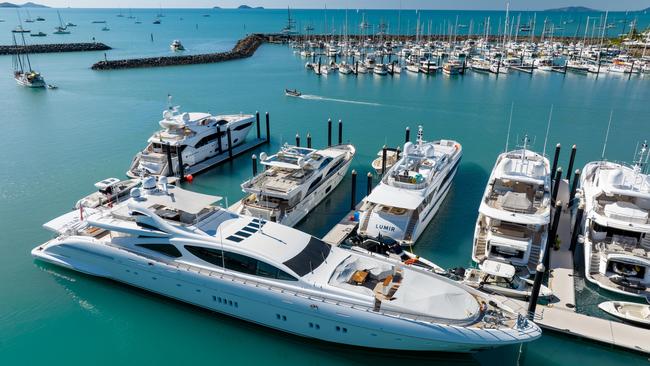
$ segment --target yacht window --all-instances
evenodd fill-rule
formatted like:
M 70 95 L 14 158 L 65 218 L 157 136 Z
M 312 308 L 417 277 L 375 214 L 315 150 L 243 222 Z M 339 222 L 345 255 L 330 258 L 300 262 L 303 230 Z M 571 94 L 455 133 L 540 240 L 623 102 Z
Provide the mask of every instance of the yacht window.
M 322 178 L 322 176 L 320 176 L 316 178 L 310 185 L 307 192 L 310 193 L 320 182 Z
M 202 138 L 196 143 L 195 148 L 199 148 L 209 143 L 211 143 L 215 141 L 217 139 L 218 135 L 217 133 L 213 133 Z
M 226 120 L 220 120 L 215 123 L 219 126 L 222 126 L 228 124 L 228 121 Z
M 173 258 L 178 258 L 182 256 L 181 252 L 174 245 L 170 244 L 136 244 L 136 246 L 160 253 Z
M 235 131 L 239 131 L 244 129 L 247 128 L 252 125 L 252 122 L 248 122 L 240 125 L 234 128 Z
M 302 251 L 292 258 L 284 263 L 284 264 L 300 276 L 303 276 L 320 266 L 325 260 L 329 254 L 331 249 L 330 245 L 312 236 L 309 242 Z
M 222 268 L 225 262 L 225 269 L 258 276 L 282 280 L 286 280 L 297 281 L 297 279 L 289 274 L 265 262 L 236 253 L 203 247 L 193 246 L 184 246 L 188 251 L 200 259 Z
M 345 162 L 345 159 L 341 159 L 333 165 L 328 171 L 326 174 L 326 176 L 330 176 L 332 173 L 336 172 L 341 165 Z

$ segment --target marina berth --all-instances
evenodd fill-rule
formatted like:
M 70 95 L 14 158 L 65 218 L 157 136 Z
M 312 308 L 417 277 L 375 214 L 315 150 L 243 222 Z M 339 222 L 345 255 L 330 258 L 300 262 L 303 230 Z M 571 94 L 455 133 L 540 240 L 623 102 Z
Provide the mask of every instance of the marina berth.
M 230 145 L 234 147 L 242 144 L 256 120 L 255 116 L 251 114 L 215 115 L 199 112 L 181 113 L 178 106 L 172 107 L 170 98 L 170 105 L 163 113 L 163 119 L 158 122 L 162 128 L 149 138 L 147 147 L 135 156 L 127 173 L 130 178 L 152 175 L 176 176 L 182 173 L 193 174 L 210 166 L 211 159 L 228 151 Z
M 526 136 L 523 148 L 500 154 L 492 171 L 481 201 L 473 242 L 472 261 L 481 264 L 487 259 L 509 264 L 532 273 L 546 250 L 546 245 L 550 220 L 550 165 L 547 158 L 526 148 L 528 140 Z
M 642 298 L 650 296 L 650 177 L 645 170 L 648 152 L 645 142 L 639 154 L 639 160 L 632 166 L 606 161 L 598 161 L 589 163 L 584 167 L 580 182 L 580 191 L 585 207 L 585 214 L 582 237 L 584 244 L 585 278 L 590 282 L 604 289 L 620 294 Z
M 391 261 L 383 256 L 338 248 L 297 230 L 265 220 L 231 212 L 218 206 L 219 197 L 190 192 L 169 183 L 166 177 L 146 177 L 140 186 L 131 190 L 129 199 L 112 206 L 103 206 L 76 217 L 61 216 L 59 226 L 45 225 L 58 236 L 32 249 L 35 259 L 91 275 L 110 279 L 217 312 L 291 334 L 340 344 L 390 350 L 468 352 L 533 341 L 542 335 L 537 325 L 511 310 L 497 299 L 429 271 Z
M 423 141 L 423 128 L 419 127 L 418 138 L 415 144 L 408 142 L 404 145 L 404 151 L 401 158 L 388 170 L 381 181 L 363 201 L 359 210 L 359 225 L 358 234 L 363 237 L 374 238 L 389 237 L 405 247 L 413 245 L 437 212 L 449 190 L 462 156 L 462 147 L 458 142 L 451 140 L 442 140 L 430 142 Z
M 346 174 L 356 151 L 353 145 L 346 144 L 333 146 L 319 150 L 285 144 L 278 153 L 270 156 L 261 153 L 261 163 L 265 168 L 263 172 L 242 184 L 242 190 L 248 195 L 231 208 L 236 212 L 283 224 L 289 226 L 294 226 L 302 219 L 337 187 Z

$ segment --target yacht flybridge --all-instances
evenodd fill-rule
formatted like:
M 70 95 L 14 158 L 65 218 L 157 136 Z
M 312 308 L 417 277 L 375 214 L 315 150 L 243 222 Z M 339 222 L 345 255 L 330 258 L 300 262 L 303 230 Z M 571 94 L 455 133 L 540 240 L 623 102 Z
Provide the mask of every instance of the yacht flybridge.
M 474 262 L 481 263 L 487 259 L 507 263 L 529 272 L 534 270 L 545 250 L 550 214 L 550 167 L 548 159 L 539 154 L 527 149 L 528 138 L 526 136 L 523 148 L 500 154 L 492 171 L 479 208 L 479 213 L 475 229 L 472 257 Z
M 349 345 L 386 349 L 466 352 L 531 341 L 540 337 L 541 329 L 490 296 L 436 274 L 381 256 L 333 247 L 307 234 L 279 224 L 230 212 L 217 206 L 218 197 L 186 191 L 169 183 L 166 177 L 146 177 L 140 187 L 132 189 L 129 199 L 110 206 L 104 205 L 84 211 L 83 217 L 73 211 L 44 225 L 57 233 L 57 237 L 33 249 L 31 254 L 38 259 L 87 274 L 108 278 L 234 317 L 300 336 Z
M 375 238 L 388 237 L 405 246 L 413 245 L 437 212 L 449 190 L 462 156 L 462 147 L 458 142 L 451 140 L 441 140 L 427 143 L 423 139 L 423 132 L 420 126 L 416 143 L 407 142 L 404 146 L 403 156 L 388 170 L 379 184 L 363 201 L 360 209 L 358 234 L 363 237 Z
M 588 163 L 584 168 L 580 183 L 580 189 L 585 208 L 585 217 L 583 233 L 584 242 L 585 278 L 600 287 L 621 294 L 642 297 L 650 297 L 650 175 L 642 170 L 647 163 L 648 155 L 647 146 L 644 142 L 639 155 L 639 160 L 632 167 L 614 162 L 600 161 Z
M 181 163 L 185 173 L 191 174 L 209 167 L 213 165 L 212 158 L 227 151 L 230 141 L 234 147 L 243 143 L 255 120 L 254 115 L 244 114 L 222 115 L 213 115 L 206 113 L 179 113 L 179 106 L 171 107 L 171 96 L 169 107 L 163 113 L 163 119 L 158 123 L 163 129 L 155 133 L 149 138 L 147 147 L 135 156 L 127 175 L 132 178 L 151 175 L 158 175 L 173 176 L 179 174 Z M 231 130 L 231 139 L 227 135 L 227 130 Z
M 351 161 L 355 154 L 355 148 L 351 145 L 338 145 L 319 150 L 309 148 L 286 145 L 276 154 L 271 156 L 261 153 L 261 164 L 265 166 L 265 171 L 242 184 L 242 188 L 248 195 L 233 207 L 234 211 L 271 221 L 281 223 L 288 226 L 293 226 L 301 220 L 331 192 L 336 188 L 348 171 Z

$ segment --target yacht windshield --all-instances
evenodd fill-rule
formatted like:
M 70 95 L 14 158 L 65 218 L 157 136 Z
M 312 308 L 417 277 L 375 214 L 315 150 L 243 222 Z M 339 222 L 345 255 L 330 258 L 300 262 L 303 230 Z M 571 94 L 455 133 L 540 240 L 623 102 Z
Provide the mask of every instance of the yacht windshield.
M 312 236 L 309 242 L 302 251 L 292 258 L 283 263 L 301 277 L 314 270 L 320 266 L 325 260 L 329 254 L 331 249 L 330 245 Z

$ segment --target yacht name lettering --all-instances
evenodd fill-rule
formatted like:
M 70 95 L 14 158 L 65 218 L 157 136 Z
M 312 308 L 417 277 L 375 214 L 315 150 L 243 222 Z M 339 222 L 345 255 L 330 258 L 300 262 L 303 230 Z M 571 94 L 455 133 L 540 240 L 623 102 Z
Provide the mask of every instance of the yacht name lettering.
M 387 225 L 377 224 L 375 225 L 378 230 L 393 232 L 397 229 L 393 226 Z

